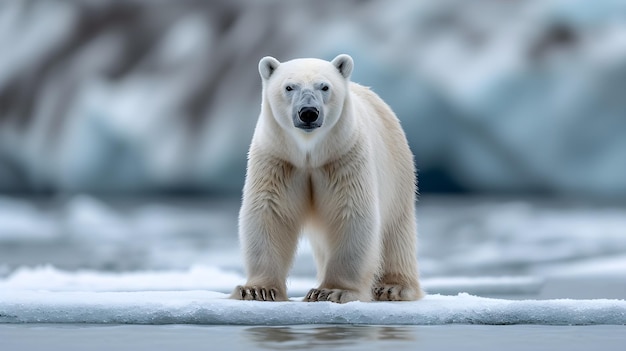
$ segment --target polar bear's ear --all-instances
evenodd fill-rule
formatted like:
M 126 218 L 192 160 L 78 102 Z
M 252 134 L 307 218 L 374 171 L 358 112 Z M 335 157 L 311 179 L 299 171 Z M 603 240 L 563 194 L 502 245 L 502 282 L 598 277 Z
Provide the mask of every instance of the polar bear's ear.
M 272 74 L 275 70 L 280 64 L 280 62 L 276 59 L 275 58 L 270 56 L 266 56 L 261 59 L 258 66 L 259 72 L 262 78 L 266 80 L 269 79 Z
M 334 58 L 331 62 L 338 70 L 342 76 L 346 79 L 350 77 L 354 66 L 353 60 L 350 55 L 345 54 L 341 54 Z

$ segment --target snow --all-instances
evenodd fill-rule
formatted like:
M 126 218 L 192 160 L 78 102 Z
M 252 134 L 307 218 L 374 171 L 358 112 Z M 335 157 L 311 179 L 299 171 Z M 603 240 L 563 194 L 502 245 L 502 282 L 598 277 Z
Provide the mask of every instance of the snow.
M 83 292 L 7 291 L 0 293 L 0 322 L 9 323 L 83 323 L 186 324 L 284 325 L 303 324 L 404 324 L 423 325 L 446 324 L 490 324 L 495 325 L 512 324 L 576 325 L 611 324 L 626 325 L 626 300 L 525 300 L 519 301 L 485 298 L 462 293 L 456 296 L 430 295 L 418 302 L 353 302 L 341 305 L 329 302 L 309 303 L 292 301 L 280 302 L 237 301 L 228 299 L 226 294 L 208 291 Z
M 0 323 L 115 323 L 153 324 L 186 323 L 200 324 L 275 325 L 304 324 L 449 324 L 453 323 L 472 324 L 536 324 L 559 325 L 626 324 L 626 301 L 617 299 L 598 299 L 576 300 L 561 299 L 543 300 L 511 300 L 480 297 L 463 292 L 455 295 L 429 294 L 423 300 L 415 302 L 356 302 L 345 304 L 296 302 L 316 283 L 313 279 L 290 279 L 291 302 L 272 303 L 228 300 L 228 293 L 236 285 L 244 282 L 243 276 L 213 267 L 196 266 L 186 271 L 106 273 L 90 271 L 67 272 L 48 266 L 31 269 L 22 267 L 0 282 Z M 528 277 L 486 277 L 476 278 L 461 277 L 453 278 L 423 279 L 424 286 L 429 291 L 455 292 L 470 290 L 478 293 L 523 294 L 536 294 L 542 283 L 539 279 Z

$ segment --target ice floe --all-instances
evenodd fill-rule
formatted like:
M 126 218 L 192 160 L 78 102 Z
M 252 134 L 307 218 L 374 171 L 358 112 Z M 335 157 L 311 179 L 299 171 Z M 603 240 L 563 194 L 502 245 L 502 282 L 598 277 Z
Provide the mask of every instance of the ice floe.
M 0 323 L 103 323 L 164 324 L 277 325 L 312 324 L 400 324 L 423 325 L 448 324 L 488 324 L 493 325 L 516 324 L 567 325 L 583 325 L 606 324 L 626 325 L 626 301 L 601 299 L 595 300 L 508 300 L 479 297 L 463 293 L 456 296 L 428 295 L 423 300 L 415 302 L 353 302 L 341 305 L 329 302 L 308 303 L 295 301 L 281 302 L 238 301 L 227 299 L 227 294 L 207 291 L 77 292 L 17 291 L 0 291 Z
M 342 305 L 330 303 L 305 303 L 299 301 L 306 291 L 316 284 L 311 278 L 290 278 L 289 290 L 292 297 L 290 302 L 272 303 L 228 300 L 228 293 L 235 285 L 243 282 L 243 275 L 208 266 L 195 266 L 186 271 L 159 271 L 108 273 L 86 270 L 75 272 L 62 271 L 50 266 L 36 268 L 21 268 L 0 281 L 0 323 L 115 323 L 158 324 L 181 323 L 206 324 L 268 325 L 315 324 L 448 324 L 452 323 L 473 324 L 540 324 L 559 325 L 626 324 L 626 300 L 598 299 L 508 300 L 474 296 L 462 291 L 477 293 L 530 295 L 537 292 L 542 283 L 540 279 L 529 277 L 438 278 L 424 280 L 424 285 L 431 293 L 422 300 L 415 302 L 355 302 Z M 434 292 L 454 293 L 443 295 Z

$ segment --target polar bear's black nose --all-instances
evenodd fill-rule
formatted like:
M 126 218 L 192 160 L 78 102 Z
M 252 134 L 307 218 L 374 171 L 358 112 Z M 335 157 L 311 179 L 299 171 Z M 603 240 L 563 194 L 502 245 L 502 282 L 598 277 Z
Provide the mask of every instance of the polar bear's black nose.
M 316 108 L 312 107 L 303 107 L 298 113 L 299 118 L 302 122 L 307 123 L 311 123 L 317 120 L 319 115 L 319 111 Z

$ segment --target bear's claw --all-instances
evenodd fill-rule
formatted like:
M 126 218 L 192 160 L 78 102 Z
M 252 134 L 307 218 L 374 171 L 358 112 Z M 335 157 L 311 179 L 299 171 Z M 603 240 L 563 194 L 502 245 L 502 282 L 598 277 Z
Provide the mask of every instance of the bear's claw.
M 316 289 L 314 288 L 309 291 L 302 301 L 307 302 L 312 302 L 327 301 L 339 303 L 344 303 L 358 300 L 358 295 L 354 292 L 349 290 L 339 289 L 330 289 L 322 288 Z
M 409 288 L 402 285 L 388 284 L 384 284 L 376 286 L 372 289 L 374 300 L 381 301 L 410 301 L 419 299 L 421 296 L 421 294 L 414 291 L 414 289 Z
M 256 286 L 237 286 L 229 298 L 243 300 L 270 301 L 287 301 L 286 297 L 283 297 L 276 288 L 271 288 Z

